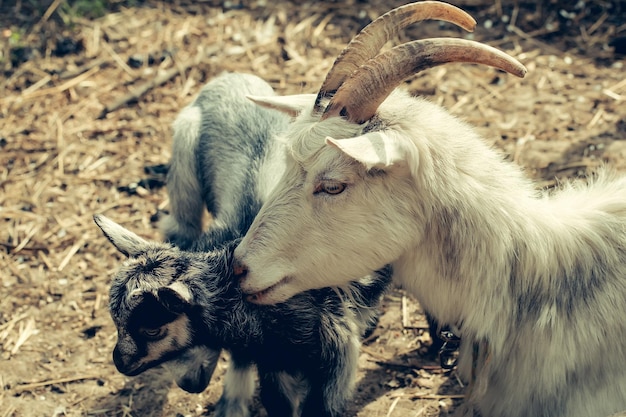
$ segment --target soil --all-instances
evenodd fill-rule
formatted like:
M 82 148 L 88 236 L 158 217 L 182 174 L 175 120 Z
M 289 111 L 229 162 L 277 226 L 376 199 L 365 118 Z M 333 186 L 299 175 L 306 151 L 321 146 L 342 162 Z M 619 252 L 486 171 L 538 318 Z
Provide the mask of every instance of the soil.
M 107 308 L 109 282 L 121 259 L 92 221 L 92 214 L 103 213 L 146 238 L 160 239 L 154 218 L 169 205 L 161 176 L 143 168 L 168 162 L 171 152 L 171 124 L 178 111 L 191 100 L 202 85 L 224 70 L 256 73 L 272 84 L 279 93 L 315 92 L 338 53 L 354 34 L 372 19 L 402 3 L 398 1 L 184 1 L 108 1 L 101 17 L 90 17 L 51 1 L 0 2 L 0 221 L 0 417 L 45 416 L 210 416 L 221 391 L 225 357 L 209 386 L 202 394 L 188 394 L 177 388 L 163 368 L 154 369 L 134 378 L 118 374 L 110 358 L 117 336 Z M 479 21 L 474 34 L 465 34 L 450 25 L 427 22 L 408 28 L 398 41 L 428 37 L 461 36 L 485 42 L 508 52 L 528 67 L 524 80 L 476 65 L 451 64 L 426 71 L 407 81 L 404 87 L 443 106 L 472 125 L 543 188 L 586 175 L 604 163 L 626 171 L 626 5 L 620 1 L 515 1 L 456 0 Z M 443 371 L 427 349 L 431 343 L 419 305 L 400 290 L 395 290 L 384 299 L 381 323 L 362 349 L 357 395 L 345 416 L 446 416 L 462 399 L 463 387 L 454 371 Z M 258 401 L 253 406 L 253 416 L 266 416 Z

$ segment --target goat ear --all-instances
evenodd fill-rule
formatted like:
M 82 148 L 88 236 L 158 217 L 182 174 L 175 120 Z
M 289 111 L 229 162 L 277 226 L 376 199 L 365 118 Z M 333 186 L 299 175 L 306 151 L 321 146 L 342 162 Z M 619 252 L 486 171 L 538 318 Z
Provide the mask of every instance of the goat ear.
M 97 214 L 93 217 L 95 222 L 100 228 L 109 241 L 123 254 L 129 257 L 134 257 L 140 254 L 148 244 L 147 241 L 101 214 Z
M 179 314 L 185 311 L 190 304 L 190 300 L 191 294 L 188 288 L 183 284 L 177 282 L 167 287 L 162 287 L 157 290 L 157 297 L 159 302 L 168 310 L 173 313 Z
M 300 95 L 276 96 L 254 96 L 250 95 L 246 96 L 249 100 L 260 106 L 280 111 L 292 117 L 296 117 L 308 106 L 310 106 L 314 103 L 316 96 L 315 94 L 302 94 Z
M 361 136 L 337 140 L 331 137 L 326 137 L 326 143 L 335 147 L 348 156 L 361 163 L 368 169 L 376 168 L 381 169 L 387 169 L 391 167 L 406 167 L 407 151 L 397 139 L 383 132 L 378 131 L 376 132 L 370 132 Z

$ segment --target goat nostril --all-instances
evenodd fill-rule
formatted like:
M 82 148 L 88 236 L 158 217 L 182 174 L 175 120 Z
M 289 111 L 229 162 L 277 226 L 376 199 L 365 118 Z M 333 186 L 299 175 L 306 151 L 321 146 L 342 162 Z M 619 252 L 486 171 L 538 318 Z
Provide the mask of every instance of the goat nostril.
M 121 353 L 118 347 L 116 346 L 113 351 L 112 358 L 115 365 L 118 370 L 119 371 L 123 373 L 126 367 Z
M 240 278 L 240 279 L 245 277 L 248 271 L 247 267 L 243 264 L 237 261 L 235 261 L 233 268 L 233 272 L 236 278 Z

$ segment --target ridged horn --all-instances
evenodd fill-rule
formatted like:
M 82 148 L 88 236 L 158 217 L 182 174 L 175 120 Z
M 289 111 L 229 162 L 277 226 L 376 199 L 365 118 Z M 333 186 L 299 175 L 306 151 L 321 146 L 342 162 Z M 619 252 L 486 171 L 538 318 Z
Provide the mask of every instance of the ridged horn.
M 364 63 L 377 55 L 386 42 L 397 35 L 401 30 L 414 23 L 425 20 L 441 20 L 455 24 L 470 32 L 475 28 L 476 22 L 471 16 L 462 10 L 449 4 L 437 1 L 423 1 L 405 5 L 391 10 L 373 21 L 359 32 L 339 55 L 328 73 L 315 101 L 314 113 L 322 112 L 321 101 L 325 98 L 331 97 L 348 77 Z
M 510 73 L 521 78 L 526 75 L 526 68 L 514 58 L 499 50 L 490 46 L 473 41 L 451 38 L 432 38 L 434 39 L 417 40 L 400 45 L 367 61 L 348 79 L 342 84 L 325 109 L 322 120 L 334 116 L 342 116 L 352 123 L 362 123 L 372 118 L 379 106 L 400 83 L 410 76 L 426 69 L 450 62 L 462 62 L 488 65 Z

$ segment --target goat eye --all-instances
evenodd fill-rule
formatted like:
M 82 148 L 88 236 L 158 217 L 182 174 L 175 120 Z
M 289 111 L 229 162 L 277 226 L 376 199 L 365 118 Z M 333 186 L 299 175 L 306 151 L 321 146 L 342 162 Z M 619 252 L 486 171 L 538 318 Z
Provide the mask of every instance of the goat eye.
M 331 195 L 336 195 L 341 193 L 346 189 L 346 184 L 341 182 L 335 181 L 323 181 L 316 187 L 315 194 L 322 192 Z
M 141 333 L 146 337 L 150 339 L 157 339 L 163 337 L 165 334 L 165 330 L 161 328 L 153 328 L 149 329 L 148 328 L 144 329 L 141 329 Z

